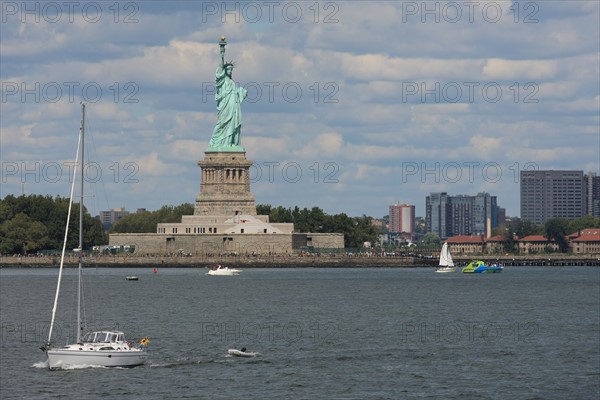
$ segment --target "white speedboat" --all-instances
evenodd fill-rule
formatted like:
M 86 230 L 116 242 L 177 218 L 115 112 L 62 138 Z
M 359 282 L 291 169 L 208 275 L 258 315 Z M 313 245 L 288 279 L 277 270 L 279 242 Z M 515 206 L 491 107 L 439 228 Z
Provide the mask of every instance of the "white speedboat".
M 78 366 L 125 367 L 131 367 L 144 364 L 147 358 L 146 346 L 150 342 L 146 337 L 135 345 L 126 340 L 123 332 L 116 330 L 108 330 L 92 331 L 82 337 L 85 325 L 81 318 L 82 312 L 82 293 L 83 287 L 82 283 L 83 245 L 83 198 L 84 134 L 85 107 L 82 103 L 82 116 L 79 140 L 79 147 L 75 162 L 80 166 L 80 170 L 74 173 L 70 196 L 64 239 L 50 327 L 47 340 L 41 348 L 46 354 L 48 359 L 48 365 L 50 369 Z M 71 211 L 73 200 L 73 196 L 77 172 L 81 173 L 80 182 L 81 197 L 79 211 L 79 245 L 75 250 L 79 255 L 77 302 L 76 308 L 77 312 L 77 329 L 76 337 L 71 344 L 59 345 L 52 343 L 52 337 L 60 292 Z M 79 152 L 81 152 L 81 162 L 78 164 Z
M 450 251 L 448 244 L 445 242 L 442 247 L 440 254 L 439 265 L 436 269 L 436 273 L 445 273 L 454 272 L 455 268 Z
M 207 275 L 220 276 L 231 276 L 238 275 L 242 271 L 238 269 L 231 269 L 227 267 L 223 267 L 222 265 L 216 265 L 211 268 L 207 273 Z

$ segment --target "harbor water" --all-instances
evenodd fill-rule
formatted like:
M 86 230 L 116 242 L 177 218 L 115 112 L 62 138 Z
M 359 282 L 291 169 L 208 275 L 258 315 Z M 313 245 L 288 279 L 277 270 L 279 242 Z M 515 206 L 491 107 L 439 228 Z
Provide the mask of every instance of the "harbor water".
M 85 269 L 85 316 L 90 329 L 119 327 L 130 339 L 150 338 L 148 363 L 132 369 L 80 367 L 51 371 L 46 368 L 45 355 L 39 348 L 47 338 L 58 270 L 54 268 L 0 269 L 0 398 L 4 400 L 69 398 L 86 399 L 472 399 L 597 399 L 600 395 L 600 267 L 507 267 L 501 274 L 435 274 L 433 268 L 344 268 L 246 269 L 238 276 L 206 276 L 207 269 L 183 268 L 157 269 L 152 267 L 131 269 L 107 268 Z M 76 282 L 76 269 L 66 270 L 57 316 L 56 344 L 67 343 L 74 334 Z M 261 355 L 251 358 L 230 357 L 226 350 L 244 347 Z M 140 277 L 137 281 L 125 280 L 131 274 Z

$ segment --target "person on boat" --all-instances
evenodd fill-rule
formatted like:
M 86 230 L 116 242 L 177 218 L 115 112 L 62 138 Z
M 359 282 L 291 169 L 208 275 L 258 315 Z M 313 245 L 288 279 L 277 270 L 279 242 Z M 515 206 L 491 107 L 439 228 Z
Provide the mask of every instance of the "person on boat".
M 244 347 L 242 347 L 240 351 L 242 352 L 246 352 L 246 348 Z
M 138 347 L 139 348 L 141 349 L 147 346 L 150 342 L 148 338 L 146 337 L 144 337 L 144 338 L 140 340 Z

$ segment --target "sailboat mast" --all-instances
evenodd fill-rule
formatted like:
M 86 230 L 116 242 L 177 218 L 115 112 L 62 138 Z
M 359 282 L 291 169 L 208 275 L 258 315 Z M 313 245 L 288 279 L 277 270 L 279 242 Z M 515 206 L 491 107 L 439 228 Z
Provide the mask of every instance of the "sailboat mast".
M 85 122 L 85 104 L 81 103 L 82 108 L 81 111 L 82 115 L 81 124 L 81 164 L 80 169 L 81 173 L 80 180 L 80 196 L 79 219 L 79 245 L 78 243 L 79 251 L 78 276 L 77 315 L 77 344 L 81 341 L 82 326 L 81 325 L 81 303 L 82 281 L 82 268 L 83 246 L 83 218 L 84 178 L 84 152 Z
M 74 195 L 75 184 L 77 175 L 77 170 L 75 170 L 72 182 L 71 183 L 71 187 L 68 206 L 66 226 L 65 227 L 65 232 L 61 254 L 61 258 L 57 283 L 54 301 L 52 311 L 51 321 L 46 345 L 49 346 L 51 342 L 52 338 L 53 329 L 55 325 L 55 321 L 61 285 L 65 256 L 66 249 L 68 238 L 69 226 L 70 224 L 72 207 Z M 75 162 L 77 164 L 79 160 L 79 153 L 81 141 L 81 133 L 79 136 Z

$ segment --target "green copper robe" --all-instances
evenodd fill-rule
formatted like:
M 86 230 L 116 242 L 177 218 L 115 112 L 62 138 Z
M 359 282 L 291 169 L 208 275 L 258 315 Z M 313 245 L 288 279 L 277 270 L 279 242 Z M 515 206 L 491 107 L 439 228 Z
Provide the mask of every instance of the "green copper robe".
M 236 83 L 226 72 L 226 68 L 219 66 L 216 71 L 216 93 L 215 98 L 217 105 L 218 121 L 215 127 L 207 150 L 212 151 L 245 151 L 242 147 L 240 138 L 242 121 L 241 104 L 244 99 L 247 95 L 247 90 L 240 86 L 238 87 Z

